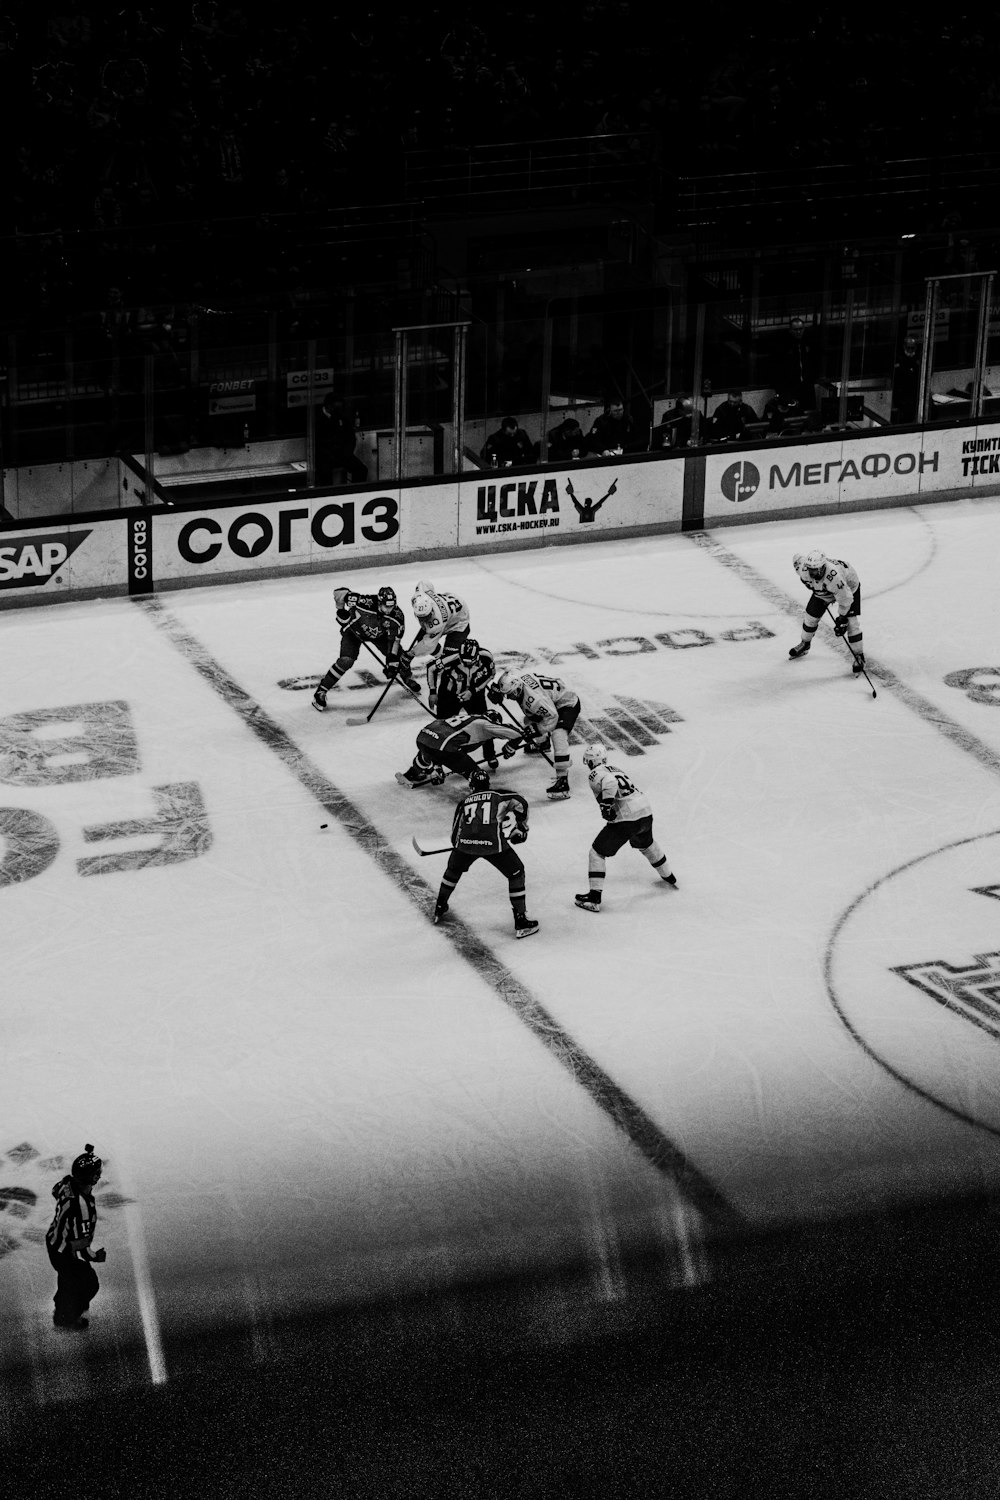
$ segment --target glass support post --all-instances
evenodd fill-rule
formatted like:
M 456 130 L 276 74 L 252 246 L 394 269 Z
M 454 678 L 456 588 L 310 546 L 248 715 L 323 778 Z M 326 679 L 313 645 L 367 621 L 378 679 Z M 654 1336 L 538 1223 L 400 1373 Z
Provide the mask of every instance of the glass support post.
M 155 362 L 153 354 L 147 354 L 143 357 L 144 415 L 144 461 L 146 480 L 144 503 L 149 507 L 153 502 L 155 438 Z

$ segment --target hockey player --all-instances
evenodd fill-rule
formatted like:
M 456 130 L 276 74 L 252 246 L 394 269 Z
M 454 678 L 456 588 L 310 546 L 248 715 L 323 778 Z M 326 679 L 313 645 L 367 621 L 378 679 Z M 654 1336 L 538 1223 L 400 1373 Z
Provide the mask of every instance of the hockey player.
M 407 654 L 407 667 L 410 660 L 421 655 L 438 654 L 443 650 L 452 651 L 470 634 L 469 612 L 467 604 L 456 595 L 435 590 L 431 582 L 419 581 L 412 600 L 412 607 L 418 623 L 418 635 Z
M 385 677 L 390 680 L 398 675 L 411 692 L 419 693 L 419 685 L 409 672 L 409 662 L 401 645 L 406 621 L 391 587 L 380 588 L 376 594 L 360 594 L 343 587 L 334 589 L 337 622 L 341 630 L 340 655 L 323 676 L 313 696 L 312 705 L 321 713 L 327 708 L 327 694 L 356 661 L 363 641 L 369 643 L 383 655 Z
M 583 752 L 583 764 L 588 768 L 590 787 L 598 803 L 605 825 L 592 843 L 589 854 L 589 891 L 575 896 L 575 904 L 583 910 L 600 912 L 607 859 L 614 856 L 627 843 L 642 853 L 665 884 L 676 887 L 676 878 L 670 870 L 666 855 L 654 838 L 652 809 L 647 798 L 621 769 L 607 761 L 605 746 L 594 743 Z
M 802 620 L 800 642 L 789 650 L 789 658 L 798 659 L 808 653 L 819 622 L 826 612 L 829 605 L 836 605 L 834 632 L 839 637 L 845 637 L 853 655 L 853 670 L 856 675 L 864 670 L 863 637 L 860 615 L 861 590 L 857 571 L 845 561 L 827 558 L 822 551 L 816 550 L 804 555 L 796 553 L 793 558 L 793 565 L 801 581 L 811 593 Z
M 490 777 L 484 769 L 475 768 L 470 778 L 469 791 L 456 806 L 451 835 L 453 847 L 441 882 L 433 917 L 434 924 L 440 923 L 448 912 L 450 900 L 460 879 L 478 859 L 484 859 L 507 878 L 516 938 L 521 939 L 537 932 L 539 924 L 526 916 L 525 873 L 521 859 L 511 846 L 525 842 L 528 832 L 528 804 L 521 795 L 505 789 L 490 790 Z
M 479 645 L 475 639 L 467 638 L 453 651 L 445 651 L 428 662 L 427 677 L 430 710 L 439 717 L 447 717 L 460 712 L 484 714 L 488 712 L 486 688 L 495 675 L 495 660 L 492 653 Z
M 523 737 L 520 729 L 500 723 L 499 715 L 492 716 L 461 713 L 446 719 L 437 719 L 423 725 L 417 736 L 417 753 L 408 771 L 395 773 L 397 782 L 404 787 L 413 788 L 425 785 L 440 785 L 451 770 L 467 777 L 480 768 L 469 752 L 482 747 L 492 750 L 495 737 L 506 739 L 516 746 Z
M 571 796 L 567 773 L 571 763 L 568 737 L 581 711 L 580 697 L 558 678 L 508 670 L 500 673 L 487 694 L 495 703 L 509 697 L 521 707 L 527 741 L 525 748 L 527 752 L 543 750 L 547 739 L 551 738 L 556 780 L 545 792 L 551 800 L 565 800 Z M 508 746 L 504 748 L 504 756 L 514 753 Z
M 84 1316 L 99 1289 L 99 1282 L 92 1263 L 106 1261 L 106 1250 L 91 1248 L 96 1224 L 96 1210 L 93 1191 L 102 1174 L 102 1161 L 93 1154 L 94 1147 L 88 1143 L 84 1152 L 73 1161 L 70 1174 L 60 1179 L 51 1190 L 56 1202 L 55 1216 L 46 1234 L 46 1248 L 50 1262 L 57 1274 L 53 1322 L 56 1327 L 80 1330 L 88 1327 L 88 1319 Z

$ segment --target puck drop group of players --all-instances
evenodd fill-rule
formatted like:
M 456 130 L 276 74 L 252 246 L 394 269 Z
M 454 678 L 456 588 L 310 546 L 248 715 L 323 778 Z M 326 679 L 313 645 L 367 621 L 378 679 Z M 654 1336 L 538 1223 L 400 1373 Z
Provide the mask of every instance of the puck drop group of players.
M 421 725 L 411 766 L 395 774 L 398 785 L 409 790 L 442 784 L 450 773 L 465 777 L 469 788 L 454 810 L 449 858 L 434 910 L 435 924 L 446 918 L 457 883 L 477 859 L 484 859 L 506 877 L 517 938 L 536 933 L 539 924 L 526 915 L 524 866 L 514 847 L 528 837 L 529 804 L 521 793 L 492 785 L 491 774 L 520 750 L 547 759 L 555 775 L 545 794 L 553 802 L 570 798 L 570 736 L 582 711 L 579 695 L 559 677 L 523 670 L 497 669 L 495 655 L 471 636 L 469 608 L 464 600 L 421 579 L 410 601 L 418 628 L 411 645 L 404 646 L 405 617 L 391 586 L 366 595 L 341 586 L 334 590 L 337 623 L 341 632 L 340 653 L 317 685 L 312 704 L 321 712 L 328 707 L 328 695 L 365 648 L 379 661 L 388 685 L 397 680 L 422 706 L 421 685 L 413 672 L 414 661 L 425 658 L 429 721 Z M 604 824 L 589 848 L 587 891 L 575 895 L 576 907 L 592 913 L 600 912 L 607 861 L 627 845 L 644 855 L 662 884 L 676 888 L 677 881 L 653 832 L 653 811 L 647 798 L 624 770 L 609 761 L 605 745 L 587 745 L 582 757 Z M 795 572 L 810 594 L 802 620 L 800 641 L 788 651 L 789 659 L 800 659 L 808 653 L 821 618 L 830 611 L 836 636 L 847 639 L 855 675 L 865 671 L 858 574 L 850 564 L 816 550 L 793 556 Z M 518 718 L 505 706 L 510 702 L 520 711 Z
M 469 610 L 465 601 L 422 580 L 417 585 L 411 602 L 418 629 L 410 646 L 404 646 L 405 620 L 394 590 L 386 586 L 371 594 L 335 588 L 336 620 L 341 632 L 340 652 L 316 687 L 312 704 L 320 713 L 328 708 L 328 695 L 358 658 L 363 645 L 379 661 L 388 684 L 396 680 L 423 705 L 412 663 L 426 657 L 427 711 L 432 717 L 418 729 L 414 759 L 406 770 L 395 773 L 397 783 L 408 790 L 442 784 L 450 773 L 466 777 L 469 789 L 456 806 L 452 826 L 451 850 L 434 911 L 435 924 L 446 918 L 455 886 L 477 859 L 485 859 L 507 878 L 516 938 L 533 935 L 540 925 L 526 915 L 525 868 L 514 847 L 528 836 L 529 804 L 521 793 L 492 785 L 491 774 L 523 748 L 525 755 L 544 757 L 555 774 L 545 793 L 552 802 L 570 799 L 570 736 L 582 711 L 579 695 L 558 676 L 497 668 L 495 655 L 471 636 Z M 580 909 L 599 912 L 606 860 L 628 844 L 644 854 L 665 884 L 677 885 L 664 854 L 652 835 L 652 809 L 624 771 L 608 762 L 605 747 L 595 743 L 583 755 L 591 789 L 606 823 L 589 850 L 589 890 L 575 898 Z M 505 706 L 510 702 L 520 711 L 518 718 Z

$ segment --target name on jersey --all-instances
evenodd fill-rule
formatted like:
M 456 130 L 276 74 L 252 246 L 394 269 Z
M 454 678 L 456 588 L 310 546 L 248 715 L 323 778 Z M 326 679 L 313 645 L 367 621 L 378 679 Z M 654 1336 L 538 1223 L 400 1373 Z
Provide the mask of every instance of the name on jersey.
M 53 540 L 51 533 L 23 537 L 0 547 L 0 588 L 9 589 L 20 587 L 44 585 L 49 582 L 89 535 L 89 531 L 64 534 L 61 540 Z

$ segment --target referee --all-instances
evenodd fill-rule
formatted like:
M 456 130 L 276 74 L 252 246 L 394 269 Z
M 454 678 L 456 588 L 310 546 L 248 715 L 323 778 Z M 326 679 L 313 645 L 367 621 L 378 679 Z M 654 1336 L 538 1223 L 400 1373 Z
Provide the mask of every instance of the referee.
M 51 1190 L 56 1202 L 55 1216 L 46 1234 L 47 1253 L 57 1276 L 53 1322 L 57 1328 L 86 1329 L 89 1320 L 84 1316 L 100 1286 L 92 1263 L 106 1261 L 105 1248 L 91 1249 L 97 1220 L 93 1190 L 102 1176 L 102 1160 L 93 1154 L 94 1148 L 88 1142 L 84 1152 L 74 1160 L 70 1174 L 59 1180 Z

